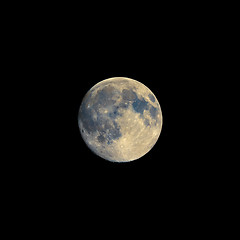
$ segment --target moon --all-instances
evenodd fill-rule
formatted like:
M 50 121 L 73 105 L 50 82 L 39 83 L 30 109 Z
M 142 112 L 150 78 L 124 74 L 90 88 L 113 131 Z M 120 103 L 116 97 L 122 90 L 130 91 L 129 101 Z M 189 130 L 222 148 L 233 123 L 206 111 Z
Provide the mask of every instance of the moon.
M 102 81 L 93 86 L 86 94 L 83 99 L 79 110 L 78 119 L 78 123 L 81 135 L 87 146 L 97 155 L 106 160 L 113 162 L 129 162 L 140 158 L 149 152 L 156 143 L 160 135 L 163 121 L 161 107 L 156 97 L 150 89 L 143 84 L 136 80 L 124 77 L 114 77 Z

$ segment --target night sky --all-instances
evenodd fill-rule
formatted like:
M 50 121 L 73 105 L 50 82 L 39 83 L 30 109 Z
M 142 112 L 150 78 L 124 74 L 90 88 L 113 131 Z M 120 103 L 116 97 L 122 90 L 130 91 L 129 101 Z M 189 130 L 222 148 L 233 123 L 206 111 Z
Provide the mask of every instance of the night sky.
M 199 108 L 199 103 L 204 97 L 204 91 L 200 99 L 195 96 L 204 83 L 205 76 L 203 72 L 206 61 L 204 44 L 198 30 L 198 22 L 178 14 L 172 13 L 172 6 L 168 12 L 161 10 L 147 16 L 139 12 L 138 16 L 129 14 L 113 15 L 100 14 L 95 16 L 94 21 L 78 12 L 65 14 L 55 11 L 51 18 L 34 22 L 27 20 L 32 25 L 25 29 L 21 28 L 17 37 L 30 35 L 20 46 L 17 60 L 25 65 L 16 70 L 21 77 L 21 85 L 25 85 L 29 94 L 27 98 L 28 126 L 31 126 L 31 137 L 27 137 L 30 143 L 24 147 L 29 157 L 16 161 L 16 170 L 20 169 L 21 179 L 25 179 L 23 186 L 29 194 L 49 198 L 59 215 L 61 206 L 68 207 L 72 213 L 77 211 L 79 216 L 82 208 L 101 209 L 101 215 L 107 209 L 121 211 L 121 206 L 127 205 L 137 213 L 146 212 L 153 206 L 151 210 L 158 211 L 158 218 L 164 210 L 169 219 L 175 210 L 184 214 L 184 206 L 191 205 L 209 176 L 211 170 L 207 156 L 202 153 L 206 143 L 200 140 L 202 129 L 201 124 L 207 121 L 203 108 Z M 160 104 L 163 117 L 163 124 L 161 134 L 157 142 L 150 152 L 138 160 L 126 163 L 115 163 L 109 162 L 92 153 L 81 137 L 78 125 L 78 111 L 83 98 L 87 91 L 97 83 L 110 77 L 126 77 L 134 79 L 144 84 L 154 93 Z M 135 205 L 140 202 L 140 206 Z

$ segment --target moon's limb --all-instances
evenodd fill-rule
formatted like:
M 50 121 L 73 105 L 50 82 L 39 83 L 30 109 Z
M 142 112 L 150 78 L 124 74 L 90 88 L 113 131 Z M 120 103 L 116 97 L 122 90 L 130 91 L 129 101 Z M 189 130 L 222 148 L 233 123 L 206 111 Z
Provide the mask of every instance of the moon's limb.
M 121 77 L 107 79 L 100 82 L 91 88 L 84 98 L 79 111 L 79 126 L 83 139 L 91 150 L 101 157 L 109 161 L 124 162 L 135 160 L 141 157 L 151 150 L 159 137 L 162 126 L 162 114 L 160 106 L 154 94 L 143 84 L 135 80 Z

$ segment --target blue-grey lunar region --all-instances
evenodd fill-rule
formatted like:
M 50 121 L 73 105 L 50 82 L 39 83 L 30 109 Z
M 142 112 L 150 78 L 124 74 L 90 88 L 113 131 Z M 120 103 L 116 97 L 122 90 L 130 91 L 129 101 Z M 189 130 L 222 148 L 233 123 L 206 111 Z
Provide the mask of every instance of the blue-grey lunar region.
M 104 159 L 115 162 L 129 162 L 140 158 L 150 151 L 157 141 L 160 135 L 162 127 L 162 114 L 159 102 L 150 89 L 143 84 L 133 79 L 122 77 L 117 77 L 104 80 L 98 83 L 91 88 L 84 97 L 80 107 L 78 118 L 78 122 L 82 138 L 90 149 L 96 154 Z

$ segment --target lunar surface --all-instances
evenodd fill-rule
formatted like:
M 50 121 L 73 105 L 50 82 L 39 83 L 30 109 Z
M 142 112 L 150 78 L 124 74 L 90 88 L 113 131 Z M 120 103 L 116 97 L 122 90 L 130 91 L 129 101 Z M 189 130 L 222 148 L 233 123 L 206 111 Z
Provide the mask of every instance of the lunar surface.
M 90 149 L 96 154 L 104 159 L 114 162 L 129 162 L 140 158 L 150 151 L 159 138 L 162 127 L 162 112 L 158 101 L 154 94 L 143 84 L 133 79 L 121 77 L 116 77 L 104 80 L 98 83 L 90 89 L 84 97 L 80 107 L 78 118 L 78 122 L 82 138 Z

